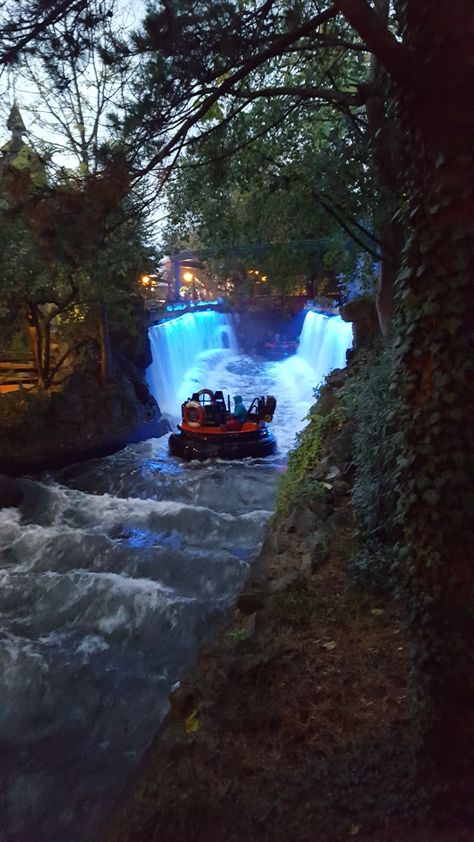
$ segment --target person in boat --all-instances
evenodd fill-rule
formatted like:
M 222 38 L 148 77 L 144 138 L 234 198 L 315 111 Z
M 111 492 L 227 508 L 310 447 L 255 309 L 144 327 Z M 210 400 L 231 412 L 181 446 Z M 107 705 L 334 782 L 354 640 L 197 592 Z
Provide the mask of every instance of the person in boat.
M 239 430 L 242 426 L 247 416 L 247 409 L 243 402 L 242 396 L 240 395 L 233 396 L 234 404 L 234 409 L 226 423 L 226 428 L 229 429 Z
M 234 404 L 234 408 L 231 417 L 237 419 L 242 423 L 245 421 L 247 414 L 247 407 L 243 404 L 243 400 L 241 395 L 233 395 Z

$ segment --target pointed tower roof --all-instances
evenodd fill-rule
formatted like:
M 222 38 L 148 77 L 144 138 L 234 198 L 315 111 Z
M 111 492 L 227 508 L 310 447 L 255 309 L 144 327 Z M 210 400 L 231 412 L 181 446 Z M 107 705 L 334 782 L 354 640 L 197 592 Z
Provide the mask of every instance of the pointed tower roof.
M 7 126 L 10 130 L 11 136 L 10 140 L 1 147 L 0 168 L 0 173 L 6 169 L 12 167 L 18 170 L 28 170 L 33 183 L 40 186 L 44 184 L 46 180 L 44 161 L 36 151 L 24 141 L 22 136 L 27 131 L 18 106 L 15 100 L 7 122 Z
M 8 130 L 9 128 L 13 135 L 20 135 L 26 133 L 26 128 L 23 121 L 18 105 L 15 101 L 11 110 L 10 114 L 8 118 L 7 124 Z

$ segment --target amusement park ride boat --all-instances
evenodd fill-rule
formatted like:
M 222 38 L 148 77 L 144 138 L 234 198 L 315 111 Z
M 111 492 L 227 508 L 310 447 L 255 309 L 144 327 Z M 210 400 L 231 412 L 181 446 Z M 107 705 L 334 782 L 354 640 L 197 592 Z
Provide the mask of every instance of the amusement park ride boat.
M 299 340 L 289 340 L 285 337 L 275 333 L 274 337 L 268 339 L 267 341 L 260 343 L 259 349 L 259 353 L 267 359 L 274 361 L 282 360 L 296 353 L 299 345 Z
M 231 416 L 229 399 L 226 404 L 222 391 L 213 392 L 208 389 L 202 389 L 182 404 L 182 420 L 177 432 L 171 434 L 169 438 L 169 446 L 171 453 L 185 460 L 203 460 L 211 458 L 233 459 L 268 456 L 275 452 L 277 444 L 274 436 L 268 429 L 267 424 L 272 420 L 276 405 L 274 396 L 258 397 L 254 398 L 242 423 Z

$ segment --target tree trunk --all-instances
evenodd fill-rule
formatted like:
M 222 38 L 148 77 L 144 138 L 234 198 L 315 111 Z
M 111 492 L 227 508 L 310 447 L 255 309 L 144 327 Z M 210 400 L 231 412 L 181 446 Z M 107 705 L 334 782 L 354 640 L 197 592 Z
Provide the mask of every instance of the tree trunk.
M 30 343 L 37 368 L 38 382 L 39 388 L 45 390 L 49 387 L 49 348 L 45 354 L 45 343 L 49 342 L 49 331 L 45 332 L 45 325 L 38 305 L 29 303 L 26 313 Z M 45 368 L 45 361 L 47 364 Z
M 101 361 L 100 365 L 101 381 L 104 384 L 110 380 L 112 373 L 112 360 L 110 336 L 107 308 L 105 302 L 101 301 L 100 306 L 99 324 L 100 346 L 100 353 Z
M 448 775 L 448 781 L 468 784 L 474 768 L 474 499 L 473 495 L 474 459 L 473 309 L 474 301 L 474 49 L 474 5 L 471 0 L 435 0 L 400 0 L 398 5 L 404 42 L 423 68 L 411 87 L 399 90 L 400 120 L 404 144 L 401 176 L 407 201 L 406 217 L 410 230 L 397 289 L 399 308 L 396 345 L 400 393 L 399 516 L 404 527 L 405 545 L 402 552 L 413 646 L 413 676 L 424 758 L 432 760 L 436 776 Z

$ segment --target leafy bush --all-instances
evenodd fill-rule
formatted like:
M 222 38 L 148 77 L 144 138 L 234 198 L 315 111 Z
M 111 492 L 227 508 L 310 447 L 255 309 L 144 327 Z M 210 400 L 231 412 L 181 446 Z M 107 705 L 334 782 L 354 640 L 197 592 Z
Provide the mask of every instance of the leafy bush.
M 277 519 L 284 519 L 290 508 L 292 503 L 316 493 L 317 483 L 312 481 L 308 475 L 312 467 L 316 465 L 320 454 L 321 444 L 321 433 L 324 420 L 322 416 L 317 413 L 317 405 L 313 405 L 307 417 L 310 423 L 296 436 L 296 448 L 289 453 L 287 472 L 281 477 L 278 488 L 276 514 Z
M 378 356 L 369 360 L 346 384 L 343 391 L 348 412 L 355 419 L 355 429 L 353 441 L 354 451 L 355 478 L 352 495 L 353 504 L 360 523 L 360 538 L 364 548 L 361 554 L 353 559 L 352 568 L 356 579 L 373 587 L 388 586 L 394 562 L 393 547 L 397 540 L 396 505 L 395 495 L 396 485 L 396 458 L 398 435 L 394 422 L 397 399 L 392 383 L 392 348 L 388 343 Z

